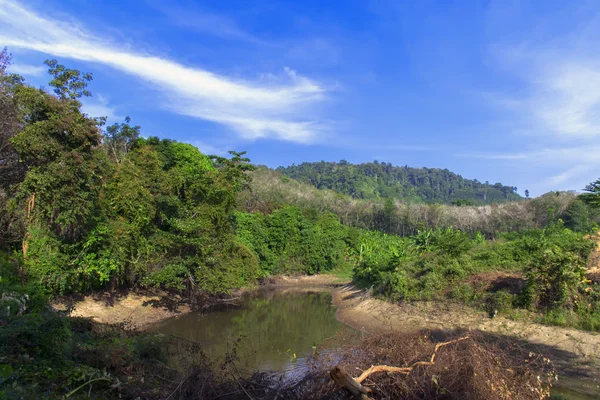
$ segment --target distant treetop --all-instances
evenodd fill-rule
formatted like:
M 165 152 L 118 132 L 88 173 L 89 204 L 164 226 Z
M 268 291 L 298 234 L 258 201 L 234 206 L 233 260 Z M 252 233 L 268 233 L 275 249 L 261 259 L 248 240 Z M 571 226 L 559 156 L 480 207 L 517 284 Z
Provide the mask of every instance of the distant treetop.
M 431 168 L 414 168 L 406 166 L 394 166 L 390 163 L 376 161 L 362 164 L 352 164 L 344 160 L 338 162 L 309 162 L 287 167 L 280 167 L 276 170 L 290 177 L 313 185 L 318 188 L 329 189 L 361 199 L 386 198 L 393 198 L 406 201 L 468 205 L 472 204 L 476 205 L 496 203 L 519 200 L 521 196 L 516 193 L 517 187 L 504 185 L 500 183 L 490 184 L 482 183 L 475 179 L 465 179 L 447 169 Z

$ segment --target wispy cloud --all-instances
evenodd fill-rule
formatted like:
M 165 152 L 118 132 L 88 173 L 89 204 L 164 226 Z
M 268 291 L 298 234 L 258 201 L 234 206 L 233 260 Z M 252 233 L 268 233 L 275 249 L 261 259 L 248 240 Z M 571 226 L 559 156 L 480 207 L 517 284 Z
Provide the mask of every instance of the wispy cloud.
M 203 153 L 207 155 L 216 155 L 223 156 L 227 155 L 228 150 L 220 146 L 216 146 L 212 144 L 199 140 L 196 140 L 189 142 L 189 143 L 196 147 Z
M 109 101 L 107 97 L 97 94 L 93 97 L 84 99 L 82 107 L 83 111 L 91 117 L 93 118 L 100 117 L 107 117 L 109 123 L 114 122 L 118 119 L 123 119 L 124 117 L 120 115 L 116 112 L 115 108 L 109 105 Z
M 42 66 L 29 65 L 25 64 L 12 64 L 9 70 L 11 73 L 15 73 L 20 75 L 29 76 L 41 76 L 47 73 L 48 69 Z
M 581 175 L 586 173 L 593 169 L 593 166 L 583 164 L 585 165 L 578 165 L 574 167 L 565 170 L 557 174 L 551 176 L 543 183 L 549 184 L 555 187 L 559 186 L 572 181 L 575 179 L 579 179 Z
M 472 158 L 490 160 L 519 160 L 528 158 L 528 154 L 524 153 L 505 154 L 499 153 L 492 153 L 476 152 L 471 153 L 455 153 L 454 156 L 459 157 L 468 158 Z
M 525 3 L 515 2 L 494 1 L 490 3 L 487 25 L 496 29 L 497 36 L 491 38 L 489 50 L 491 64 L 510 75 L 516 85 L 511 85 L 511 93 L 497 93 L 489 98 L 500 105 L 512 110 L 530 133 L 562 140 L 585 140 L 600 136 L 600 48 L 597 38 L 600 33 L 600 13 L 595 1 L 574 2 L 556 7 L 556 13 Z M 514 32 L 506 32 L 510 26 L 521 26 Z
M 104 64 L 137 77 L 160 88 L 165 102 L 162 106 L 170 108 L 174 112 L 222 124 L 248 139 L 271 138 L 307 143 L 313 141 L 326 129 L 325 124 L 314 117 L 314 106 L 325 98 L 325 88 L 317 82 L 288 71 L 278 81 L 266 80 L 242 81 L 213 73 L 201 68 L 186 66 L 171 60 L 150 55 L 120 50 L 124 47 L 102 38 L 96 37 L 73 24 L 44 17 L 12 0 L 0 0 L 0 42 L 10 47 L 16 47 L 68 58 Z
M 518 94 L 489 96 L 496 103 L 514 111 L 535 132 L 564 139 L 582 139 L 600 136 L 600 56 L 592 58 L 575 53 L 565 53 L 563 49 L 548 47 L 512 47 L 508 46 L 496 51 L 496 56 L 510 68 L 521 81 L 523 92 Z
M 483 152 L 463 153 L 455 153 L 454 155 L 460 157 L 494 160 L 528 160 L 536 164 L 563 163 L 574 163 L 578 162 L 594 164 L 600 163 L 600 145 L 592 145 L 590 146 L 581 146 L 558 148 L 541 148 L 528 151 L 511 153 L 487 153 Z
M 489 52 L 494 70 L 501 73 L 498 80 L 508 83 L 505 91 L 487 92 L 483 97 L 491 104 L 504 112 L 503 117 L 509 127 L 513 142 L 523 150 L 512 153 L 479 152 L 454 155 L 502 162 L 514 168 L 543 170 L 546 177 L 530 183 L 541 193 L 549 190 L 580 189 L 587 183 L 597 177 L 600 158 L 600 49 L 597 38 L 600 33 L 600 14 L 593 2 L 575 2 L 569 9 L 570 17 L 547 13 L 534 16 L 529 14 L 536 8 L 529 9 L 518 3 L 510 3 L 515 7 L 505 7 L 506 2 L 498 1 L 502 12 L 496 8 L 492 16 L 498 35 L 490 40 Z M 517 33 L 505 31 L 512 21 L 519 20 L 521 24 L 532 19 L 531 23 Z
M 212 35 L 221 38 L 239 40 L 255 44 L 268 44 L 267 42 L 241 28 L 237 22 L 226 16 L 211 12 L 205 9 L 200 9 L 196 3 L 188 3 L 183 5 L 172 2 L 169 3 L 152 1 L 146 3 L 155 8 L 170 20 L 172 24 L 189 30 Z
M 454 156 L 492 161 L 508 162 L 520 169 L 541 168 L 549 172 L 554 170 L 558 171 L 541 180 L 529 183 L 529 189 L 533 189 L 534 193 L 540 194 L 552 190 L 565 190 L 569 189 L 580 190 L 588 183 L 597 177 L 597 167 L 600 163 L 600 145 L 594 144 L 585 146 L 544 148 L 533 149 L 529 151 L 510 153 L 487 153 L 483 152 L 463 153 L 455 153 Z

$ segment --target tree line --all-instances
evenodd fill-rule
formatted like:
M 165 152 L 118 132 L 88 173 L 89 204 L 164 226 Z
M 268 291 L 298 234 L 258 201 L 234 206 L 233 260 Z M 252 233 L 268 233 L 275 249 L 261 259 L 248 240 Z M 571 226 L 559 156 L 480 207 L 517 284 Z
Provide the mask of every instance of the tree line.
M 369 163 L 352 164 L 342 159 L 340 162 L 308 162 L 287 167 L 279 167 L 277 171 L 301 182 L 308 183 L 320 189 L 329 189 L 359 199 L 366 199 L 389 198 L 416 203 L 433 203 L 463 205 L 478 205 L 507 202 L 521 199 L 516 187 L 508 186 L 498 183 L 492 184 L 488 182 L 482 183 L 475 179 L 466 179 L 446 169 L 430 168 L 416 168 L 405 166 L 394 166 L 390 163 L 374 161 Z

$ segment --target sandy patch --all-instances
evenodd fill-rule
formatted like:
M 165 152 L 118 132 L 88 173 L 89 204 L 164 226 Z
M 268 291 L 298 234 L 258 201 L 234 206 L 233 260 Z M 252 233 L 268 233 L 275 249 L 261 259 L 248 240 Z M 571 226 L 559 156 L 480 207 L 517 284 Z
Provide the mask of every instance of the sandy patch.
M 351 280 L 337 277 L 338 276 L 327 274 L 319 274 L 321 275 L 299 276 L 278 276 L 273 278 L 267 285 L 284 286 L 304 287 L 335 286 L 339 286 L 349 284 Z
M 180 297 L 163 292 L 125 292 L 112 297 L 107 293 L 98 293 L 78 299 L 62 299 L 54 303 L 53 308 L 65 310 L 71 304 L 74 308 L 70 316 L 90 318 L 99 323 L 116 324 L 125 324 L 129 327 L 137 329 L 143 329 L 157 322 L 192 311 L 189 305 L 185 304 Z

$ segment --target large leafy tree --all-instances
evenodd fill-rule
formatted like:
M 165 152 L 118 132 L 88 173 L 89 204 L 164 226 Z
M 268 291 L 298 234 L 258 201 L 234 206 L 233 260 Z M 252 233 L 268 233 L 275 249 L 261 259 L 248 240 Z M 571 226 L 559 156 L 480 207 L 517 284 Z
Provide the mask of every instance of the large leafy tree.
M 109 174 L 111 167 L 105 154 L 100 149 L 100 133 L 96 121 L 87 117 L 81 110 L 80 97 L 90 95 L 86 88 L 91 76 L 68 69 L 54 61 L 49 61 L 49 71 L 53 78 L 49 85 L 54 88 L 54 93 L 27 85 L 22 77 L 5 73 L 6 68 L 2 68 L 0 101 L 9 112 L 2 114 L 2 150 L 2 186 L 11 190 L 11 207 L 3 207 L 3 212 L 12 217 L 9 232 L 20 232 L 27 272 L 52 290 L 63 291 L 73 286 L 77 275 L 77 254 L 81 252 L 80 244 L 97 225 L 103 212 L 99 204 L 100 190 Z
M 6 48 L 0 52 L 0 188 L 7 190 L 16 183 L 20 182 L 24 178 L 25 168 L 19 161 L 18 153 L 15 150 L 11 142 L 11 138 L 18 132 L 22 125 L 19 120 L 19 111 L 18 104 L 14 95 L 15 88 L 22 84 L 22 78 L 16 75 L 10 75 L 7 71 L 11 63 L 11 57 Z
M 0 246 L 17 243 L 21 240 L 23 232 L 22 225 L 17 216 L 7 211 L 7 206 L 14 194 L 16 184 L 20 183 L 25 177 L 26 168 L 19 160 L 19 156 L 11 142 L 11 138 L 21 129 L 22 125 L 19 119 L 19 107 L 14 95 L 14 89 L 23 82 L 22 77 L 7 73 L 11 63 L 11 56 L 5 47 L 0 53 Z
M 28 219 L 37 221 L 51 230 L 60 239 L 72 242 L 81 238 L 97 210 L 96 205 L 99 189 L 104 178 L 103 167 L 107 166 L 103 153 L 98 151 L 100 143 L 100 133 L 95 121 L 89 118 L 80 110 L 81 104 L 77 99 L 84 95 L 89 95 L 86 89 L 86 79 L 55 63 L 51 63 L 50 73 L 55 77 L 51 83 L 58 97 L 36 88 L 20 83 L 13 86 L 14 96 L 19 106 L 19 118 L 23 128 L 11 138 L 11 142 L 18 154 L 20 161 L 28 170 L 27 176 L 20 186 L 20 195 L 29 199 Z

